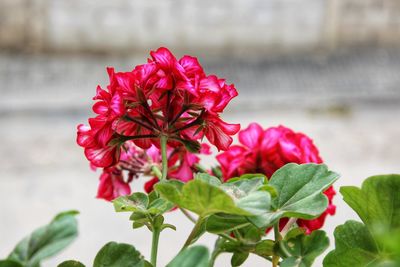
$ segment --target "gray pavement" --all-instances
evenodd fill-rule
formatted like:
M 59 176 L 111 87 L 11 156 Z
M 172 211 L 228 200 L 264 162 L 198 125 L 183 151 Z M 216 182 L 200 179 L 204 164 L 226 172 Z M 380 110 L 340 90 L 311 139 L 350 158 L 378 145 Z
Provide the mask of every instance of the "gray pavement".
M 149 256 L 150 234 L 144 230 L 132 230 L 127 216 L 123 214 L 114 214 L 111 204 L 94 198 L 98 180 L 98 173 L 91 172 L 81 150 L 75 143 L 75 126 L 90 115 L 90 97 L 94 94 L 97 83 L 104 84 L 107 79 L 104 66 L 113 65 L 122 70 L 144 61 L 144 57 L 121 58 L 108 56 L 20 56 L 2 54 L 0 58 L 0 212 L 0 258 L 6 255 L 17 241 L 36 227 L 49 221 L 54 214 L 62 210 L 79 209 L 80 237 L 69 249 L 55 258 L 44 263 L 43 267 L 52 267 L 63 260 L 74 258 L 90 264 L 96 252 L 105 243 L 112 240 L 133 243 L 145 256 Z M 244 60 L 240 59 L 229 59 L 222 63 L 215 59 L 205 60 L 206 71 L 220 74 L 236 84 L 240 94 L 231 104 L 224 118 L 231 122 L 240 122 L 244 128 L 252 121 L 257 121 L 265 127 L 282 124 L 307 134 L 313 138 L 327 164 L 343 176 L 335 185 L 359 185 L 369 175 L 400 172 L 400 125 L 398 121 L 400 114 L 400 97 L 399 86 L 400 54 L 395 51 L 366 50 L 329 56 L 299 57 Z M 177 225 L 177 232 L 165 231 L 161 237 L 160 266 L 164 266 L 179 249 L 190 230 L 190 222 L 176 211 L 165 216 L 167 221 Z M 337 195 L 335 202 L 338 207 L 336 216 L 328 218 L 325 229 L 331 234 L 335 226 L 356 216 Z M 253 255 L 244 266 L 260 266 L 264 262 Z M 207 235 L 198 242 L 212 247 L 215 237 Z M 230 257 L 222 256 L 216 266 L 227 266 Z M 135 181 L 134 189 L 141 190 L 144 179 Z M 214 162 L 212 158 L 206 158 L 206 165 Z

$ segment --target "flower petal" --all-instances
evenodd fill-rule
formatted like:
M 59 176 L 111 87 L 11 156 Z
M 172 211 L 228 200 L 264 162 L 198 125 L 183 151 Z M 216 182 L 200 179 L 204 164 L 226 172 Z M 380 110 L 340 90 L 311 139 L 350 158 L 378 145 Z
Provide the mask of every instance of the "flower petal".
M 255 123 L 251 123 L 247 128 L 239 132 L 239 141 L 244 145 L 251 149 L 254 149 L 260 146 L 260 137 L 261 137 L 263 133 L 263 129 L 262 128 L 259 124 Z

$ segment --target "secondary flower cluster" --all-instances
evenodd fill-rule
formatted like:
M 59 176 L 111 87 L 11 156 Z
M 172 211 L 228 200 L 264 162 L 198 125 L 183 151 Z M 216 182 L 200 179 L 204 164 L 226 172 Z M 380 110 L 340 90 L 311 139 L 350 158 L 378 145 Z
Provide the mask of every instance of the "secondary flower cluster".
M 153 145 L 148 149 L 145 150 L 138 147 L 131 141 L 127 141 L 123 146 L 119 162 L 111 167 L 103 168 L 98 189 L 97 197 L 110 201 L 122 195 L 129 195 L 131 192 L 130 184 L 134 178 L 138 178 L 142 175 L 151 177 L 151 179 L 145 183 L 144 190 L 149 193 L 153 190 L 153 186 L 159 180 L 155 175 L 154 168 L 161 169 L 161 153 L 159 149 Z M 189 152 L 181 146 L 173 148 L 168 146 L 167 158 L 168 156 L 168 177 L 186 182 L 193 179 L 193 174 L 198 171 L 196 165 L 201 160 L 197 155 Z M 201 144 L 200 154 L 210 155 L 210 147 L 206 144 Z
M 295 163 L 299 164 L 308 163 L 322 163 L 318 150 L 309 137 L 301 133 L 297 133 L 290 129 L 283 126 L 273 127 L 263 130 L 261 126 L 256 123 L 252 123 L 245 129 L 239 132 L 239 140 L 242 145 L 233 145 L 226 151 L 218 155 L 217 158 L 221 166 L 222 175 L 225 180 L 248 173 L 261 173 L 269 177 L 277 170 L 288 163 Z M 323 193 L 329 198 L 329 204 L 327 210 L 319 217 L 313 220 L 297 220 L 299 226 L 304 227 L 309 232 L 321 228 L 327 215 L 334 215 L 336 207 L 332 202 L 335 192 L 332 186 Z M 287 220 L 282 220 L 282 226 L 286 224 Z
M 131 72 L 114 72 L 114 68 L 107 68 L 110 81 L 106 89 L 102 89 L 99 85 L 94 101 L 93 110 L 98 116 L 89 119 L 89 126 L 79 124 L 77 141 L 79 145 L 85 148 L 85 154 L 87 158 L 94 166 L 107 168 L 116 164 L 120 159 L 121 149 L 126 141 L 131 140 L 140 148 L 147 149 L 153 145 L 159 147 L 160 143 L 159 139 L 162 135 L 168 137 L 168 146 L 178 147 L 184 144 L 199 148 L 197 141 L 205 136 L 211 144 L 215 145 L 220 150 L 227 150 L 232 141 L 231 135 L 237 134 L 240 124 L 229 124 L 220 119 L 220 115 L 233 97 L 238 96 L 235 87 L 214 75 L 207 76 L 196 58 L 189 56 L 185 56 L 177 60 L 167 48 L 161 48 L 150 53 L 151 57 L 146 64 L 136 66 Z

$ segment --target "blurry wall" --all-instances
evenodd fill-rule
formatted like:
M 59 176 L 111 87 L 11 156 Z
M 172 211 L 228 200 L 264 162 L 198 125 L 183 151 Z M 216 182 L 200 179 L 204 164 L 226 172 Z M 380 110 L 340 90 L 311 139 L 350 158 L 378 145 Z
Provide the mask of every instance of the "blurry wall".
M 39 52 L 43 51 L 72 52 L 88 51 L 99 52 L 116 52 L 147 51 L 149 47 L 156 47 L 160 45 L 167 45 L 177 49 L 196 50 L 206 49 L 218 52 L 254 52 L 287 51 L 321 48 L 333 48 L 352 45 L 400 45 L 400 0 L 217 0 L 112 0 L 0 0 L 0 47 L 20 51 Z

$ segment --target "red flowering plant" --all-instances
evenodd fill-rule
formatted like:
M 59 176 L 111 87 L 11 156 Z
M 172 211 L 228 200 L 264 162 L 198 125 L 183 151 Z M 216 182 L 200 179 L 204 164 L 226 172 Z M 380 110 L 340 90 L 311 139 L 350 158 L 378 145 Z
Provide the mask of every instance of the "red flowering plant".
M 167 48 L 161 48 L 150 53 L 151 57 L 146 64 L 137 66 L 130 72 L 115 72 L 112 68 L 108 69 L 110 81 L 106 89 L 98 87 L 93 110 L 98 116 L 89 119 L 89 126 L 79 125 L 77 143 L 85 149 L 85 155 L 92 165 L 103 169 L 97 197 L 113 201 L 116 211 L 132 212 L 133 228 L 147 226 L 153 233 L 153 245 L 150 265 L 156 266 L 158 237 L 163 229 L 174 226 L 164 223 L 163 213 L 176 206 L 196 224 L 183 247 L 185 251 L 206 231 L 219 235 L 216 248 L 210 261 L 211 266 L 220 252 L 233 252 L 233 266 L 245 260 L 251 252 L 273 261 L 274 265 L 279 263 L 279 255 L 269 250 L 264 251 L 255 249 L 277 241 L 262 239 L 273 225 L 280 225 L 287 230 L 297 227 L 299 234 L 311 234 L 315 230 L 321 228 L 327 214 L 333 214 L 335 206 L 331 203 L 334 192 L 331 186 L 338 176 L 323 165 L 316 148 L 308 137 L 283 127 L 271 128 L 265 131 L 255 123 L 239 133 L 239 141 L 243 144 L 231 146 L 232 136 L 239 131 L 239 124 L 228 124 L 219 117 L 232 98 L 238 95 L 235 87 L 214 75 L 207 75 L 196 58 L 185 56 L 177 60 Z M 208 171 L 199 165 L 198 153 L 210 154 L 208 145 L 199 143 L 204 137 L 212 145 L 223 152 L 216 157 L 221 167 Z M 288 193 L 292 196 L 281 203 L 276 202 L 282 184 L 294 180 L 299 184 Z M 141 176 L 151 177 L 145 184 L 145 193 L 137 192 L 131 194 L 130 181 Z M 306 202 L 315 208 L 293 206 L 289 201 L 298 196 L 294 204 Z M 321 232 L 316 232 L 322 239 L 327 237 Z M 188 211 L 198 215 L 196 220 Z M 291 172 L 298 174 L 298 178 L 292 177 Z M 246 236 L 251 231 L 254 236 Z M 305 165 L 296 164 L 317 163 Z
M 150 259 L 146 259 L 132 245 L 110 242 L 99 251 L 93 263 L 94 267 L 128 266 L 157 267 L 158 240 L 165 229 L 179 230 L 171 223 L 166 223 L 164 217 L 169 211 L 182 212 L 194 225 L 182 248 L 167 266 L 172 267 L 212 267 L 220 253 L 231 253 L 231 266 L 241 266 L 251 254 L 262 257 L 274 267 L 309 266 L 328 248 L 329 240 L 322 228 L 328 215 L 334 215 L 336 207 L 332 201 L 336 193 L 332 185 L 340 176 L 323 164 L 317 148 L 309 137 L 283 126 L 264 129 L 254 122 L 241 132 L 239 124 L 229 124 L 219 117 L 228 104 L 237 94 L 235 87 L 214 75 L 207 75 L 195 57 L 185 56 L 178 60 L 166 47 L 151 52 L 147 63 L 137 66 L 130 72 L 117 72 L 108 67 L 109 85 L 104 88 L 98 87 L 94 100 L 93 110 L 97 115 L 88 120 L 88 125 L 78 124 L 77 141 L 93 169 L 102 168 L 96 197 L 112 202 L 116 212 L 129 212 L 133 228 L 147 227 L 152 234 Z M 341 192 L 346 202 L 357 212 L 363 223 L 349 221 L 335 230 L 336 247 L 324 260 L 324 266 L 364 266 L 371 263 L 400 265 L 400 250 L 396 244 L 400 235 L 387 234 L 393 232 L 400 233 L 400 174 L 370 177 L 361 188 L 342 187 Z M 19 244 L 6 260 L 0 262 L 0 267 L 38 267 L 42 259 L 52 255 L 70 243 L 77 233 L 74 211 L 58 214 L 48 226 L 39 229 Z M 218 166 L 208 169 L 200 164 L 200 155 L 211 155 L 211 145 L 221 152 L 215 157 Z M 207 247 L 194 244 L 206 231 L 217 237 L 213 251 L 210 253 Z M 146 179 L 144 191 L 131 186 L 134 179 Z M 59 267 L 83 267 L 82 263 L 75 261 L 65 261 Z M 239 144 L 232 145 L 232 136 L 238 133 Z

